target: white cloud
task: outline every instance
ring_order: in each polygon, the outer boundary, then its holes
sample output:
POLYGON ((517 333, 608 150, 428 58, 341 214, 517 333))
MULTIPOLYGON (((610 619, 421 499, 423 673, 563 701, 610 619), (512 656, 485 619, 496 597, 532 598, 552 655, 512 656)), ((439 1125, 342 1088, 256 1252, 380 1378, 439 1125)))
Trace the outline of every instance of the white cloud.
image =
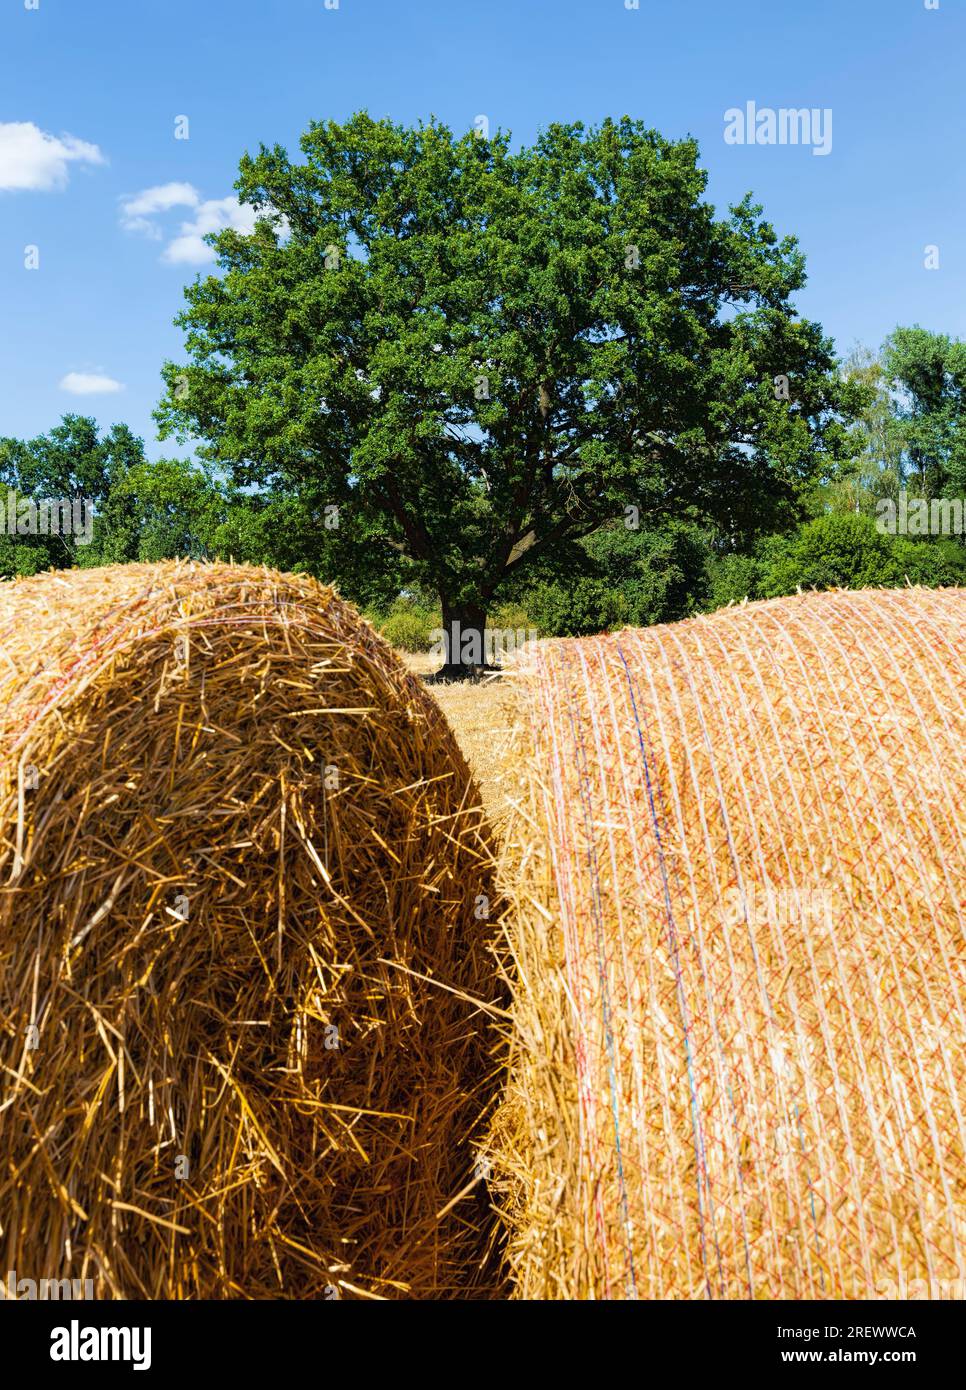
POLYGON ((124 196, 121 202, 121 225, 126 231, 144 234, 155 240, 163 240, 168 234, 163 232, 158 217, 179 206, 193 209, 193 216, 181 223, 178 234, 169 240, 160 259, 167 264, 204 265, 216 261, 215 252, 204 241, 205 235, 231 227, 247 235, 254 229, 258 213, 251 206, 240 203, 231 195, 221 199, 203 200, 195 186, 184 182, 171 182, 145 189, 138 193, 124 196))
POLYGON ((123 384, 109 376, 93 373, 68 372, 59 383, 59 388, 73 395, 83 396, 101 394, 114 394, 124 389, 123 384))
POLYGON ((30 122, 0 122, 0 190, 17 190, 46 191, 63 188, 67 184, 70 162, 100 165, 107 162, 97 146, 66 134, 60 137, 52 136, 30 122))
POLYGON ((258 215, 252 206, 239 203, 235 197, 230 196, 219 200, 208 200, 198 205, 194 218, 182 223, 179 235, 172 240, 165 249, 161 259, 168 264, 180 264, 201 265, 215 261, 215 251, 202 240, 205 235, 230 227, 244 234, 250 234, 254 228, 258 215))
POLYGON ((133 195, 125 195, 121 204, 121 226, 128 231, 146 234, 153 239, 159 240, 163 237, 161 230, 151 218, 157 214, 180 206, 197 207, 201 200, 198 191, 189 183, 170 182, 166 184, 152 187, 133 195))

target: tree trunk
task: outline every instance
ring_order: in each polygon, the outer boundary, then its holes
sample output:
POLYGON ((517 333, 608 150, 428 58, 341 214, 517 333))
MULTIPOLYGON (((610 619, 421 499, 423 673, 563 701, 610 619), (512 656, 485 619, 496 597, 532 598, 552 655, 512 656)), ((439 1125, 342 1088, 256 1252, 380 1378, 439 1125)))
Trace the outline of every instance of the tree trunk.
POLYGON ((495 668, 486 662, 485 636, 486 611, 482 604, 470 602, 452 603, 443 596, 441 600, 443 629, 444 663, 431 679, 435 681, 476 680, 481 674, 495 668))

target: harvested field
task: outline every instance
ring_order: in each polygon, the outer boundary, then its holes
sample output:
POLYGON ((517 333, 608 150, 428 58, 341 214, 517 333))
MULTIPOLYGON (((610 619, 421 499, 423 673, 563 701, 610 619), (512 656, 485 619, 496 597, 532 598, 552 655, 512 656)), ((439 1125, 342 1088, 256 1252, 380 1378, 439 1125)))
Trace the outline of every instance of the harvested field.
MULTIPOLYGON (((509 673, 476 682, 444 682, 430 686, 430 693, 442 710, 471 771, 489 822, 497 829, 507 812, 507 795, 513 786, 516 754, 514 726, 519 717, 519 710, 513 694, 520 677, 509 673)), ((409 669, 425 676, 439 664, 437 659, 408 656, 404 659, 409 669)))
POLYGON ((508 1092, 491 1137, 517 1296, 533 1298, 901 1298, 914 1283, 938 1293, 966 1275, 966 953, 963 948, 966 667, 963 656, 963 590, 816 593, 744 606, 672 626, 538 645, 534 671, 522 684, 514 814, 507 828, 505 881, 516 889, 508 927, 507 974, 515 993, 508 1092))
POLYGON ((481 1297, 492 1294, 492 1214, 475 1180, 473 1143, 495 1087, 491 1004, 496 988, 481 895, 496 903, 490 840, 469 771, 434 702, 357 612, 310 579, 246 567, 176 563, 56 573, 0 586, 0 871, 0 1156, 0 1258, 27 1277, 94 1279, 98 1297, 481 1297))

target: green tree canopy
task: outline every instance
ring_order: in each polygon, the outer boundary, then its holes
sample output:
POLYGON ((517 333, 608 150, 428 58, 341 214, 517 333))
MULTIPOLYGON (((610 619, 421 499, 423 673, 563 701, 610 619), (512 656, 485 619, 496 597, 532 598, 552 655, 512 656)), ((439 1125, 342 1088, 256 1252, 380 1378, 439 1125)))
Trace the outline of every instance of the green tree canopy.
POLYGON ((966 496, 966 343, 916 326, 897 329, 885 342, 882 354, 882 367, 894 399, 893 437, 901 450, 904 480, 912 484, 925 497, 966 496))
POLYGON ((670 141, 627 117, 589 130, 579 124, 550 126, 531 147, 514 149, 506 135, 457 137, 436 121, 411 129, 360 114, 345 123, 313 123, 301 141, 302 163, 277 146, 242 160, 236 189, 262 215, 250 237, 229 229, 212 238, 220 270, 186 289, 186 362, 165 364, 167 392, 157 414, 163 430, 202 438, 207 458, 229 468, 237 485, 256 483, 315 505, 336 504, 354 519, 360 545, 393 545, 414 581, 439 593, 445 623, 481 628, 487 608, 520 573, 636 506, 649 526, 683 515, 711 521, 728 534, 758 535, 794 513, 802 490, 847 450, 846 418, 858 390, 837 376, 831 344, 816 324, 796 320, 790 299, 805 281, 804 262, 793 238, 780 239, 749 198, 716 219, 694 141, 670 141))
POLYGON ((97 545, 104 530, 97 518, 109 504, 109 498, 130 469, 144 462, 143 444, 125 424, 116 424, 101 438, 95 419, 69 413, 47 433, 26 441, 8 437, 0 439, 0 510, 6 515, 7 489, 15 493, 18 499, 29 502, 61 500, 84 503, 84 517, 89 506, 95 514, 93 544, 64 529, 57 534, 18 534, 12 537, 6 529, 0 537, 0 575, 33 574, 43 570, 97 562, 97 545))
POLYGON ((884 498, 897 500, 904 481, 905 464, 901 429, 897 427, 897 405, 881 354, 863 346, 856 346, 843 363, 843 370, 853 384, 859 386, 864 394, 860 404, 856 426, 853 432, 854 456, 842 462, 830 480, 818 484, 810 500, 809 510, 816 516, 828 510, 873 514, 877 502, 884 498))
POLYGON ((6 438, 0 439, 0 481, 20 488, 25 495, 38 497, 85 497, 99 505, 105 501, 114 483, 130 467, 144 458, 143 444, 125 424, 115 424, 101 439, 96 421, 90 417, 68 414, 46 434, 27 441, 6 438))
POLYGON ((0 517, 18 522, 18 507, 29 500, 82 498, 93 510, 93 531, 80 540, 71 532, 27 534, 0 529, 0 577, 34 574, 48 569, 183 557, 201 559, 224 558, 307 572, 327 581, 338 575, 343 594, 363 606, 389 607, 403 583, 400 555, 385 542, 367 541, 358 517, 311 507, 307 497, 236 487, 208 463, 179 458, 147 460, 142 442, 124 424, 115 424, 102 437, 93 418, 68 415, 47 434, 30 440, 0 438, 0 517), (7 489, 14 494, 13 508, 8 507, 7 489))

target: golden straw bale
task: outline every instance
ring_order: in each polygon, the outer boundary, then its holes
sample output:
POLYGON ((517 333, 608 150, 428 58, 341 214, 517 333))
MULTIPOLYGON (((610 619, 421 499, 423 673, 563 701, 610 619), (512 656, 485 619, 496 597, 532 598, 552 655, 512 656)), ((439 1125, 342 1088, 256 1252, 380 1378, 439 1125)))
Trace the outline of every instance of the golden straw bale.
POLYGON ((0 1061, 0 1265, 24 1278, 93 1278, 97 1297, 448 1297, 491 1293, 489 1210, 474 1175, 473 1138, 495 1080, 491 1036, 495 983, 485 901, 496 904, 487 829, 468 770, 436 705, 360 615, 313 579, 249 567, 179 562, 56 573, 0 586, 0 1061))
POLYGON ((829 592, 746 605, 678 624, 535 647, 520 698, 520 781, 505 873, 517 897, 508 925, 507 972, 515 991, 508 1094, 490 1135, 518 1295, 543 1298, 852 1298, 961 1295, 966 1277, 966 953, 963 935, 966 861, 964 590, 829 592))

